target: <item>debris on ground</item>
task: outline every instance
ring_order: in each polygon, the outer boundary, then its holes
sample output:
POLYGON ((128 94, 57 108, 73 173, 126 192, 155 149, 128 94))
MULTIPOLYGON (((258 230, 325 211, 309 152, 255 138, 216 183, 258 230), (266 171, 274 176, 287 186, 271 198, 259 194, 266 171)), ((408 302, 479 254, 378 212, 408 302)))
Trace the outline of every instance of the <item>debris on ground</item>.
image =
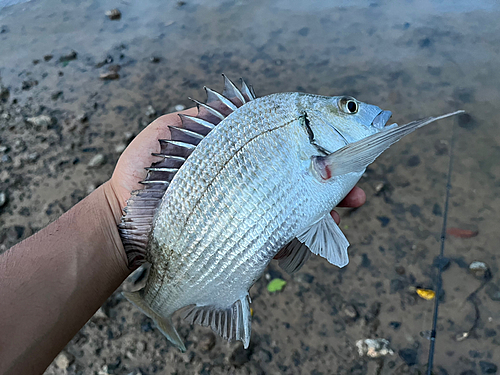
POLYGON ((417 295, 422 298, 426 300, 432 300, 434 299, 436 294, 433 290, 429 289, 417 288, 416 291, 417 295))
POLYGON ((395 353, 392 349, 388 340, 380 338, 375 339, 364 339, 356 341, 356 347, 358 348, 358 352, 361 357, 366 356, 372 358, 379 358, 388 355, 392 355, 395 353))
POLYGON ((288 283, 284 280, 279 278, 275 278, 269 282, 267 286, 267 290, 271 293, 278 292, 282 290, 285 286, 288 283))
POLYGON ((446 233, 451 236, 459 238, 470 238, 474 237, 478 235, 478 231, 476 231, 452 227, 447 229, 446 233))

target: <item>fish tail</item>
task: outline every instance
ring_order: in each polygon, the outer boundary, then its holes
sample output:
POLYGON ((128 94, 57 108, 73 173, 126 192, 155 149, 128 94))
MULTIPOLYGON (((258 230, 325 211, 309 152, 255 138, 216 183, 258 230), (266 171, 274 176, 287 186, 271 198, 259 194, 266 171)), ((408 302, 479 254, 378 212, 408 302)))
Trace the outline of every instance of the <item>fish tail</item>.
POLYGON ((155 312, 144 300, 139 290, 135 292, 123 292, 124 297, 136 306, 136 307, 153 320, 158 328, 170 342, 180 350, 180 351, 185 352, 186 348, 183 342, 178 333, 173 325, 171 316, 164 317, 155 312))

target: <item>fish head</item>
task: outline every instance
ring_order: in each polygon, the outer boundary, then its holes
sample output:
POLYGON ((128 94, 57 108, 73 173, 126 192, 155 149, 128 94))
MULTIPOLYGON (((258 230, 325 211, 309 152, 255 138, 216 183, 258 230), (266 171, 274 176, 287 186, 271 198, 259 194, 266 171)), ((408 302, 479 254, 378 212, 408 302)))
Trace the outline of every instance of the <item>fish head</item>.
MULTIPOLYGON (((336 96, 334 97, 317 97, 317 102, 312 106, 313 110, 306 112, 309 117, 310 126, 315 138, 315 142, 326 150, 332 152, 341 147, 367 137, 388 128, 386 125, 389 119, 393 114, 389 111, 383 110, 377 106, 361 102, 350 96, 336 96)), ((389 127, 398 126, 396 125, 390 125, 389 127)))

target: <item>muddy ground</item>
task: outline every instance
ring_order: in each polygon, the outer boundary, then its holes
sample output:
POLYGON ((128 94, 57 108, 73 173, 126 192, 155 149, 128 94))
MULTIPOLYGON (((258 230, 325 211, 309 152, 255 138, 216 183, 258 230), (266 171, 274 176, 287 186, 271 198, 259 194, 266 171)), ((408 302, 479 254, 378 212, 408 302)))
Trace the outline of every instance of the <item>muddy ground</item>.
MULTIPOLYGON (((187 97, 204 98, 203 85, 221 90, 223 72, 235 80, 242 76, 254 86, 259 96, 279 91, 300 91, 328 95, 347 94, 392 111, 396 123, 464 108, 468 115, 425 128, 399 142, 372 164, 360 182, 369 199, 361 209, 341 211, 343 230, 350 242, 350 265, 340 270, 315 257, 296 274, 288 277, 274 263, 251 290, 253 314, 251 347, 245 351, 239 343, 226 343, 208 330, 177 320, 181 336, 186 339, 187 353, 174 350, 146 317, 116 292, 67 346, 45 374, 420 374, 425 371, 434 303, 417 296, 416 288, 435 289, 438 266, 443 266, 443 292, 440 303, 434 374, 493 374, 500 365, 500 274, 498 258, 500 199, 500 156, 499 107, 500 7, 492 1, 470 6, 466 0, 449 5, 433 1, 397 5, 381 1, 356 1, 340 7, 327 2, 306 3, 291 1, 256 2, 228 1, 201 2, 37 0, 0 9, 0 253, 48 224, 109 178, 124 146, 157 115, 173 111, 176 106, 191 106, 187 97), (453 156, 448 226, 479 232, 474 238, 447 237, 444 259, 438 261, 450 152, 453 156), (375 359, 359 355, 355 342, 367 338, 387 338, 394 353, 375 359), (283 277, 288 283, 281 292, 270 294, 266 288, 269 278, 283 277), (490 270, 485 277, 469 272, 470 262, 483 261, 490 270), (111 21, 104 12, 119 7, 122 18, 111 21), (99 75, 112 72, 119 76, 112 80, 101 80, 99 75), (45 122, 30 119, 44 114, 45 122)), ((132 278, 122 288, 135 288, 132 278)))

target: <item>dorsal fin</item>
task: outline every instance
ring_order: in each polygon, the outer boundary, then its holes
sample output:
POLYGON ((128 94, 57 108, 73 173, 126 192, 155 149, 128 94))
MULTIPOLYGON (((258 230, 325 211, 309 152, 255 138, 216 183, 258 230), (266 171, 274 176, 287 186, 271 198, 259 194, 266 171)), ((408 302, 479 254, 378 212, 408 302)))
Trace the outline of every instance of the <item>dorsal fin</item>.
POLYGON ((129 263, 129 267, 134 268, 145 262, 147 245, 157 207, 160 203, 167 188, 177 172, 196 147, 211 130, 215 128, 224 118, 247 102, 256 98, 252 88, 247 86, 242 79, 242 89, 240 90, 223 74, 225 87, 222 95, 206 87, 207 97, 206 104, 193 100, 198 105, 198 113, 195 117, 181 114, 182 128, 170 127, 171 138, 159 140, 161 151, 152 155, 163 158, 146 169, 148 173, 143 182, 144 189, 133 191, 125 209, 119 228, 122 240, 129 263))

